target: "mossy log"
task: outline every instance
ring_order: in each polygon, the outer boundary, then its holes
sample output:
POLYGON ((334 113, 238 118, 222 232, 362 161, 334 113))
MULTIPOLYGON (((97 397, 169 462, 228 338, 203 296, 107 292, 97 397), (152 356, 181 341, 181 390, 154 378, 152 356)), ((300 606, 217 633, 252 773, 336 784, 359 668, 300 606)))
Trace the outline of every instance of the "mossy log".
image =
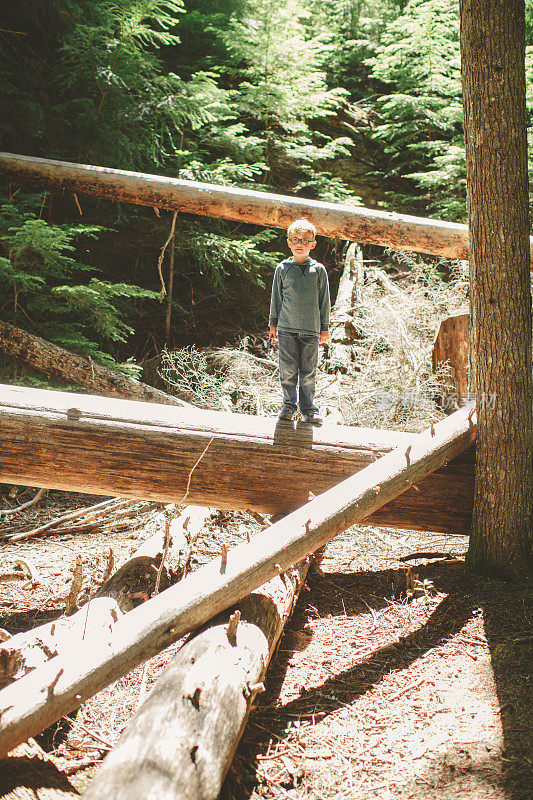
POLYGON ((109 397, 122 397, 147 402, 158 403, 182 407, 190 405, 186 400, 169 395, 162 391, 139 381, 120 372, 101 365, 88 358, 71 352, 40 337, 31 334, 0 319, 0 352, 7 356, 23 363, 48 377, 54 377, 81 386, 89 391, 109 397))

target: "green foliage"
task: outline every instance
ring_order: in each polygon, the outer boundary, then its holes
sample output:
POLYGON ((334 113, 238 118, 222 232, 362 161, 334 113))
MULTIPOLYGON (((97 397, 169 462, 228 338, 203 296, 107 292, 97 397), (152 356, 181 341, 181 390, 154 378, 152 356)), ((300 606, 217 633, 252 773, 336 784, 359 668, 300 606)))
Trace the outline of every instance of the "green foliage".
POLYGON ((339 87, 332 89, 328 87, 323 66, 324 48, 320 39, 311 35, 306 25, 310 13, 305 4, 294 0, 242 0, 238 14, 233 15, 225 28, 212 28, 226 48, 230 62, 227 67, 236 80, 237 88, 228 91, 241 124, 233 130, 241 139, 246 136, 247 150, 255 159, 254 169, 262 168, 262 183, 275 187, 283 184, 283 171, 289 169, 295 177, 294 188, 309 195, 327 199, 345 199, 353 194, 340 178, 326 184, 332 176, 324 168, 324 161, 339 152, 349 153, 348 147, 353 143, 347 137, 334 139, 320 134, 313 127, 314 120, 335 114, 346 98, 347 92, 339 87))
MULTIPOLYGON (((0 116, 0 148, 34 155, 161 173, 186 179, 358 204, 366 196, 388 208, 458 220, 465 219, 465 166, 460 85, 458 4, 439 0, 32 0, 4 8, 0 36, 0 104, 10 112, 0 116)), ((6 318, 73 349, 109 362, 130 355, 133 339, 137 348, 160 348, 165 308, 145 303, 160 291, 156 262, 169 230, 168 216, 124 204, 84 201, 84 227, 68 194, 49 200, 19 191, 2 206, 0 267, 1 307, 6 318)), ((203 218, 179 216, 175 241, 175 298, 172 305, 175 330, 194 316, 192 284, 222 310, 232 297, 228 287, 240 282, 257 287, 279 257, 279 234, 203 218)), ((533 0, 526 0, 526 64, 529 117, 533 110, 533 0)), ((163 265, 168 270, 169 247, 163 265)))
POLYGON ((195 224, 178 237, 177 245, 181 257, 186 260, 191 257, 198 262, 201 275, 205 275, 217 295, 226 296, 225 280, 231 272, 238 271, 259 286, 264 286, 260 271, 272 270, 283 255, 278 252, 265 252, 264 248, 278 236, 275 232, 268 230, 249 235, 230 238, 223 233, 195 224))
MULTIPOLYGON (((374 132, 389 159, 389 178, 412 179, 425 193, 419 198, 429 210, 451 219, 463 219, 466 213, 465 194, 466 189, 460 72, 459 23, 458 5, 444 0, 408 0, 402 15, 387 25, 374 55, 368 62, 374 77, 391 86, 391 91, 380 96, 375 103, 382 120, 374 132)), ((409 205, 413 201, 405 195, 412 192, 407 183, 405 191, 396 193, 395 202, 409 205)))
MULTIPOLYGON (((3 318, 68 349, 115 368, 120 366, 101 346, 106 343, 124 341, 134 330, 125 320, 130 302, 137 300, 156 299, 157 293, 132 285, 105 281, 92 275, 87 282, 79 282, 87 272, 95 273, 95 269, 72 258, 75 240, 97 237, 104 228, 84 225, 68 226, 51 225, 26 208, 29 204, 27 199, 23 210, 13 201, 3 203, 0 225, 0 243, 4 254, 0 258, 1 313, 3 318)), ((124 370, 131 373, 131 367, 121 365, 124 370)))

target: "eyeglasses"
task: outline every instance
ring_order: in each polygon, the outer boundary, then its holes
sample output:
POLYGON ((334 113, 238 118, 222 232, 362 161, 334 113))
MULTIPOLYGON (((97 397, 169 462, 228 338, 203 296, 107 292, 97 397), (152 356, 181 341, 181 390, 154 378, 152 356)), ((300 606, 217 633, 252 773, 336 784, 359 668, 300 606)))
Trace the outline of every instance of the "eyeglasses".
POLYGON ((308 244, 314 241, 314 240, 303 239, 293 238, 288 239, 288 240, 290 244, 308 244))

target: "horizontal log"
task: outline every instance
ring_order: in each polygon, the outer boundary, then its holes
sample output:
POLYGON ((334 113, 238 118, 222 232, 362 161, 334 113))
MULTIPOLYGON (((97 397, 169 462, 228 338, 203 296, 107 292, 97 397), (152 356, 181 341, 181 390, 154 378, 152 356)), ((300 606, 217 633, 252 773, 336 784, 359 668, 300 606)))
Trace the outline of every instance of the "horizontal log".
MULTIPOLYGON (((270 514, 285 513, 306 503, 311 490, 316 496, 400 445, 407 446, 413 435, 407 433, 324 424, 320 429, 305 423, 280 422, 274 419, 194 409, 176 409, 161 405, 20 387, 0 386, 0 482, 105 495, 114 495, 167 502, 180 502, 188 488, 187 503, 224 509, 253 510, 270 514), (208 444, 208 449, 188 481, 189 473, 208 444)), ((473 482, 472 453, 453 461, 368 518, 368 524, 462 534, 468 533, 471 517, 473 482)))
POLYGON ((5 180, 33 184, 74 193, 82 193, 117 201, 121 201, 271 227, 286 228, 297 218, 304 216, 315 224, 318 233, 330 237, 385 246, 398 250, 409 250, 457 259, 468 259, 468 233, 466 225, 351 206, 183 180, 148 174, 0 152, 0 176, 5 180))
POLYGON ((220 559, 213 560, 177 584, 124 615, 116 624, 111 647, 91 647, 82 644, 72 657, 58 657, 0 691, 0 756, 73 709, 82 702, 147 659, 241 600, 260 586, 316 551, 337 535, 373 512, 470 447, 475 440, 477 425, 475 413, 466 407, 421 434, 412 436, 407 448, 400 447, 306 504, 253 538, 251 542, 239 545, 220 559))

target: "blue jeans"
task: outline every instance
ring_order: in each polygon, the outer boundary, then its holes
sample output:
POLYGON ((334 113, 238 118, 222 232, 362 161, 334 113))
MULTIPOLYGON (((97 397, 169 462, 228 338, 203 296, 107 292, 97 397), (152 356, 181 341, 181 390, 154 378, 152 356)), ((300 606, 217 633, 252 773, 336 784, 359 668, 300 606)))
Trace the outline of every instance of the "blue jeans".
POLYGON ((318 408, 314 403, 316 374, 318 359, 318 335, 306 334, 301 334, 278 330, 280 379, 283 393, 283 409, 294 413, 298 407, 302 413, 318 412, 318 408))

